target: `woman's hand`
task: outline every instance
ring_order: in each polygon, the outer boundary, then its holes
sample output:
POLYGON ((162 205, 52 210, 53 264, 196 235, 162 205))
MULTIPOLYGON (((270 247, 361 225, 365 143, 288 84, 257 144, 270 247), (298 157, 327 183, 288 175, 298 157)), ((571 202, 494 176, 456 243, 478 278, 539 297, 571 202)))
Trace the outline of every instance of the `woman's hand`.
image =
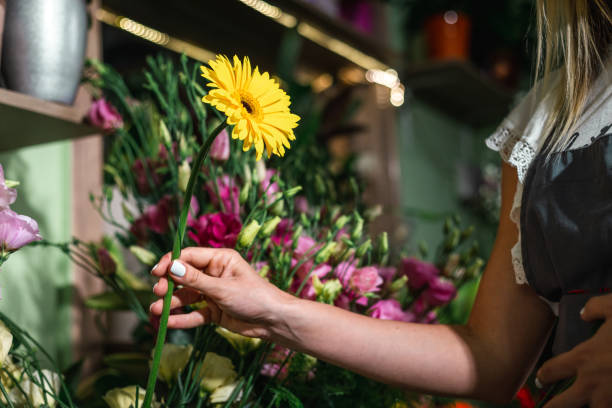
POLYGON ((576 377, 575 382, 568 389, 552 399, 544 408, 577 408, 588 404, 592 408, 612 407, 612 294, 592 298, 587 302, 581 313, 582 318, 586 321, 603 320, 603 324, 592 338, 580 344, 570 351, 555 357, 546 362, 537 373, 537 378, 541 384, 550 384, 565 379, 576 377))
MULTIPOLYGON (((198 248, 193 247, 182 250, 179 260, 171 261, 171 254, 166 254, 152 271, 153 275, 160 278, 153 290, 156 295, 162 297, 167 293, 168 285, 167 276, 171 277, 181 288, 175 291, 171 303, 171 310, 204 300, 208 303, 205 308, 187 313, 169 315, 168 328, 190 328, 209 323, 216 323, 230 330, 247 336, 269 338, 271 334, 270 327, 275 324, 279 309, 286 303, 296 298, 282 291, 259 276, 245 260, 236 251, 229 249, 198 248)), ((161 316, 163 305, 163 298, 151 304, 151 312, 161 316)))

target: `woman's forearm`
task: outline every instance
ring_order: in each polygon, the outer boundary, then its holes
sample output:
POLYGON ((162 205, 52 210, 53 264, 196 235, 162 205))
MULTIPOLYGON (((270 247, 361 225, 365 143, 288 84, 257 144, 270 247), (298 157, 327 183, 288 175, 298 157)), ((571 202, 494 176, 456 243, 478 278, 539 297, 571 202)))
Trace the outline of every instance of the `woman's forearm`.
POLYGON ((287 301, 277 315, 281 317, 272 328, 272 340, 287 347, 305 352, 323 360, 349 369, 371 378, 406 389, 431 393, 471 397, 487 396, 488 385, 478 374, 482 363, 475 360, 474 348, 478 348, 466 327, 456 327, 407 323, 373 319, 324 304, 294 298, 287 301))

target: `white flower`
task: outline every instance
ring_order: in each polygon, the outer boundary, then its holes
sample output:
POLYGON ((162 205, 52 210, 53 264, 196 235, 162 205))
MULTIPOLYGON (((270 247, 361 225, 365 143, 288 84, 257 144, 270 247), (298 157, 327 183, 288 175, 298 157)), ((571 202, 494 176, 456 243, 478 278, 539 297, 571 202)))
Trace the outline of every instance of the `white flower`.
MULTIPOLYGON (((238 381, 222 386, 213 391, 210 395, 210 403, 215 404, 226 402, 230 397, 238 384, 238 381)), ((242 389, 234 400, 235 401, 239 401, 242 396, 242 389)))
POLYGON ((9 393, 9 398, 14 405, 19 406, 32 406, 36 408, 43 406, 52 408, 56 406, 56 401, 54 397, 58 395, 61 383, 60 378, 58 374, 49 370, 44 369, 39 373, 34 373, 35 381, 28 375, 24 375, 19 387, 16 386, 12 387, 9 393))
POLYGON ((201 388, 208 392, 212 392, 221 386, 229 384, 236 379, 237 375, 232 362, 229 358, 220 356, 218 354, 211 352, 207 352, 200 368, 199 375, 201 388))
POLYGON ((2 366, 8 354, 12 344, 13 336, 12 334, 2 321, 0 321, 0 366, 2 366))
MULTIPOLYGON (((113 389, 107 392, 103 398, 110 408, 128 408, 136 406, 136 398, 138 395, 138 406, 141 406, 147 391, 139 386, 134 385, 126 387, 113 389)), ((153 402, 151 406, 158 407, 160 403, 153 402)))
POLYGON ((176 379, 180 371, 183 370, 189 359, 193 350, 193 346, 190 344, 186 346, 182 345, 178 345, 170 343, 167 343, 163 346, 158 376, 164 381, 169 384, 173 383, 176 379))
POLYGON ((261 339, 244 336, 233 332, 222 327, 217 327, 215 331, 220 335, 226 339, 241 355, 245 355, 259 347, 261 343, 261 339))

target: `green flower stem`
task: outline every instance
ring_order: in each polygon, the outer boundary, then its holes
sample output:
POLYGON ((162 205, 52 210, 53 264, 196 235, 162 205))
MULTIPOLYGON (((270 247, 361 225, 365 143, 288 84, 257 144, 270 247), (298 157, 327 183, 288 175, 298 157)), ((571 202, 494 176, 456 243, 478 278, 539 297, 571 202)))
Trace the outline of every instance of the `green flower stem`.
MULTIPOLYGON (((174 241, 172 255, 173 260, 179 258, 185 233, 187 218, 194 189, 200 170, 213 142, 218 134, 227 126, 226 122, 222 122, 209 136, 200 149, 196 159, 193 163, 191 172, 184 198, 174 241)), ((144 408, 150 408, 154 393, 161 358, 162 350, 165 340, 170 309, 170 305, 174 287, 174 281, 168 278, 168 290, 164 298, 161 319, 154 351, 153 359, 147 385, 146 394, 142 406, 144 408)))

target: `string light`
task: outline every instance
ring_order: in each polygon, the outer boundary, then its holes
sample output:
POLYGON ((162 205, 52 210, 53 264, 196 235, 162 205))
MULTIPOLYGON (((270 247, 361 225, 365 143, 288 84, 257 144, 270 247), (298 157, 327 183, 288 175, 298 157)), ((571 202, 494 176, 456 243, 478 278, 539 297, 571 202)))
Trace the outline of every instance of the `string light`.
MULTIPOLYGON (((290 28, 296 27, 300 35, 352 62, 366 71, 365 77, 368 82, 380 84, 390 89, 389 101, 394 106, 402 106, 404 99, 404 87, 400 82, 397 72, 387 66, 379 60, 364 53, 342 41, 305 22, 298 23, 296 17, 262 0, 239 0, 239 1, 284 26, 290 28)), ((215 53, 191 43, 177 39, 163 32, 159 31, 123 16, 118 15, 100 7, 95 15, 98 20, 121 29, 143 39, 167 48, 178 53, 184 53, 190 57, 203 62, 214 59, 215 53)), ((327 88, 330 83, 328 76, 319 77, 321 90, 327 88)))

